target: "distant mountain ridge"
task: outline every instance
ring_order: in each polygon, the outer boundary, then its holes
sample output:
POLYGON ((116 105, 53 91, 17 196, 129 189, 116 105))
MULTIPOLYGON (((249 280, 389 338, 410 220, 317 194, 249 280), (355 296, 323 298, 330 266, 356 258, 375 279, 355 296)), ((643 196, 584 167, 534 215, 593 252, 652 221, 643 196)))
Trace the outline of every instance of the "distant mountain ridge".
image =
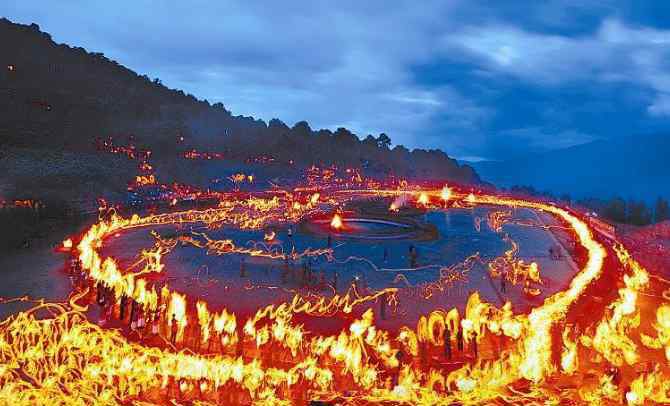
POLYGON ((528 185, 542 191, 549 191, 555 194, 569 193, 573 198, 593 197, 605 199, 618 196, 628 199, 651 201, 659 196, 670 197, 670 135, 644 135, 601 140, 567 148, 507 161, 485 161, 472 163, 484 181, 491 182, 498 186, 528 185))

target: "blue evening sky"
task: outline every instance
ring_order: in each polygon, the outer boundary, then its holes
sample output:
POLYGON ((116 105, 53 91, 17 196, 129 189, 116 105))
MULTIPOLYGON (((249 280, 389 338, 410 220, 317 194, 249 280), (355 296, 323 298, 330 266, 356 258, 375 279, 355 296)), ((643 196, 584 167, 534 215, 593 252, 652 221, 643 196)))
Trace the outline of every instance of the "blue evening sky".
POLYGON ((271 2, 233 1, 106 1, 66 0, 60 1, 4 0, 0 6, 0 14, 18 23, 37 23, 56 40, 102 53, 137 72, 160 78, 164 83, 213 102, 221 102, 235 114, 251 115, 266 121, 276 116, 290 125, 304 118, 315 128, 348 127, 360 136, 385 132, 395 141, 409 147, 440 148, 458 159, 499 159, 575 145, 597 139, 665 132, 670 125, 670 4, 666 1, 382 1, 295 1, 271 2))

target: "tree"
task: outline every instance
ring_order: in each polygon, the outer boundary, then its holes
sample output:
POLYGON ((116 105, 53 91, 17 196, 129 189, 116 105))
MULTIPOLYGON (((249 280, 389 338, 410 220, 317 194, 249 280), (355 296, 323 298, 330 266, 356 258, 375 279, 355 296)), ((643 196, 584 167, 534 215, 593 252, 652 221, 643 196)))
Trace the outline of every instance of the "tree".
POLYGON ((388 137, 385 133, 381 133, 378 137, 377 140, 377 144, 379 148, 385 149, 389 149, 391 144, 391 140, 389 136, 388 137))
POLYGON ((641 226, 650 224, 652 219, 652 213, 648 206, 642 201, 632 201, 628 203, 628 211, 627 222, 631 224, 641 226))
POLYGON ((367 146, 372 146, 377 147, 377 140, 370 134, 368 134, 366 138, 363 140, 363 144, 367 146))
POLYGON ((603 211, 604 217, 616 222, 625 223, 627 219, 626 212, 626 202, 621 198, 614 198, 607 202, 603 211))
POLYGON ((309 125, 306 121, 298 121, 291 130, 292 135, 299 138, 306 139, 310 137, 312 133, 312 131, 309 125))
POLYGON ((661 197, 658 197, 655 207, 655 221, 658 223, 666 220, 670 220, 670 208, 667 200, 661 197))

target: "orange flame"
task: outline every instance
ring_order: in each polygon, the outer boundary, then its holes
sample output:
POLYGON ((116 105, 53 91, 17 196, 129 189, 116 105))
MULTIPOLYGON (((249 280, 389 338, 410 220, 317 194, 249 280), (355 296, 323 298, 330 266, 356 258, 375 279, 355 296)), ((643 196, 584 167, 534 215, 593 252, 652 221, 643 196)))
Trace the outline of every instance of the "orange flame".
POLYGON ((342 219, 339 214, 335 214, 332 219, 330 223, 330 225, 333 229, 338 230, 339 230, 343 227, 343 223, 342 219))

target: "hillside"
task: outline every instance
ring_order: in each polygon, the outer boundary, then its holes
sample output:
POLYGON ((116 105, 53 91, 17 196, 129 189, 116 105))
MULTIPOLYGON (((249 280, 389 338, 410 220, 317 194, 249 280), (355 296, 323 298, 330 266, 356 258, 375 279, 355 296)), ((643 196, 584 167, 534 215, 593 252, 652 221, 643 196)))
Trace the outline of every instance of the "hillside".
MULTIPOLYGON (((336 131, 312 130, 305 121, 290 127, 275 118, 268 123, 250 117, 234 116, 221 103, 211 104, 179 90, 168 89, 159 80, 140 75, 107 58, 103 54, 56 43, 35 24, 27 26, 0 19, 0 120, 0 151, 24 151, 30 149, 69 152, 69 159, 96 153, 96 139, 115 136, 126 139, 131 135, 138 147, 152 150, 152 161, 164 182, 179 177, 183 182, 195 172, 191 167, 174 161, 182 161, 184 152, 192 150, 222 152, 227 160, 239 162, 261 155, 272 156, 277 164, 296 163, 288 169, 295 170, 314 164, 361 167, 373 175, 396 175, 410 178, 441 179, 465 184, 479 182, 479 178, 471 167, 459 164, 440 150, 408 150, 401 146, 391 147, 391 139, 384 134, 362 140, 347 129, 341 128, 336 131)), ((37 173, 42 174, 41 162, 37 158, 32 166, 21 162, 27 173, 13 173, 12 179, 2 179, 5 194, 15 189, 13 179, 29 179, 37 173)), ((113 167, 98 170, 99 179, 116 176, 113 167)), ((77 179, 77 165, 69 165, 74 172, 58 176, 77 179)), ((4 161, 3 167, 13 167, 13 161, 4 161)), ((40 182, 48 182, 49 176, 39 176, 40 182)), ((5 160, 17 155, 5 153, 5 160)), ((97 192, 86 187, 88 194, 97 192)))
POLYGON ((557 194, 568 193, 574 198, 594 197, 603 199, 619 196, 628 199, 651 201, 660 196, 670 197, 670 176, 667 159, 670 155, 670 137, 663 135, 650 135, 648 136, 626 137, 609 140, 602 140, 514 160, 499 162, 481 162, 473 164, 484 180, 505 187, 516 185, 528 185, 557 194))

